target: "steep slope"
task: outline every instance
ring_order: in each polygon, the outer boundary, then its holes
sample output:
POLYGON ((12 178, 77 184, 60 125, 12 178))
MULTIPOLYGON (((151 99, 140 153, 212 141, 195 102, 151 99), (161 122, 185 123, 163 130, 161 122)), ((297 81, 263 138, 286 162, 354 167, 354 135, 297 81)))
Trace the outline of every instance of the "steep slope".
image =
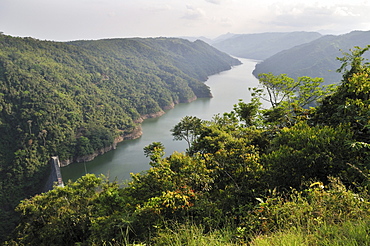
POLYGON ((239 57, 252 59, 263 60, 283 50, 285 50, 301 44, 307 43, 321 37, 321 34, 314 32, 292 32, 288 33, 269 33, 247 34, 240 34, 232 35, 231 37, 221 41, 211 44, 218 49, 223 51, 229 54, 239 57))
MULTIPOLYGON (((135 130, 142 118, 155 116, 179 102, 189 102, 199 97, 211 97, 210 89, 202 82, 210 75, 228 69, 240 62, 217 50, 201 41, 191 42, 185 40, 160 38, 156 39, 120 39, 89 41, 79 41, 68 43, 42 41, 31 38, 17 38, 0 34, 0 131, 1 135, 0 144, 0 220, 11 221, 9 213, 19 200, 40 191, 43 181, 46 177, 48 170, 47 162, 51 155, 58 155, 61 160, 75 161, 77 157, 90 155, 96 151, 110 149, 116 138, 120 139, 135 130)), ((0 230, 0 236, 9 231, 9 224, 2 224, 0 230)))
MULTIPOLYGON (((308 43, 280 52, 257 65, 253 73, 256 76, 261 73, 285 74, 293 78, 296 78, 301 76, 320 77, 324 78, 326 84, 335 83, 341 81, 341 75, 335 71, 340 67, 340 62, 335 58, 342 57, 342 51, 347 52, 355 46, 364 47, 369 44, 370 38, 370 31, 354 31, 344 35, 335 36, 333 35, 328 35, 308 43)), ((369 59, 369 55, 365 53, 364 57, 369 59)))

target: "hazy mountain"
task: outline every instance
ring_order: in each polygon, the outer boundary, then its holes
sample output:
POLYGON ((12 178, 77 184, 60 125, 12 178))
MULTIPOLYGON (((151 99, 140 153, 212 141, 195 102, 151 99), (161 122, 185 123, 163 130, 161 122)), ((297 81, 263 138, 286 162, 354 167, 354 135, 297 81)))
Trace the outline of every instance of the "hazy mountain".
MULTIPOLYGON (((279 74, 286 74, 291 77, 296 78, 301 76, 320 77, 324 78, 326 84, 338 82, 341 80, 341 75, 335 71, 340 67, 340 62, 335 58, 339 57, 343 57, 342 51, 347 52, 355 46, 365 47, 366 45, 370 44, 370 31, 354 31, 347 34, 337 36, 331 35, 327 35, 311 42, 294 47, 288 50, 282 51, 258 64, 257 65, 253 73, 255 76, 261 73, 266 73, 270 72, 276 75, 279 74)), ((366 52, 364 56, 367 59, 369 56, 366 52)))
POLYGON ((217 43, 241 34, 226 33, 226 34, 221 35, 213 39, 212 38, 208 38, 203 36, 181 36, 177 38, 179 38, 188 40, 192 42, 196 41, 197 40, 201 40, 209 44, 217 43))
POLYGON ((177 37, 179 38, 188 40, 192 42, 197 41, 195 40, 200 40, 205 42, 209 44, 210 44, 214 41, 212 39, 202 36, 194 37, 196 36, 179 36, 181 37, 177 37))
POLYGON ((293 47, 299 45, 310 42, 321 37, 322 35, 316 32, 290 32, 288 33, 269 33, 247 34, 227 34, 218 38, 218 40, 213 40, 215 41, 211 44, 218 49, 234 56, 245 58, 263 60, 279 52, 293 47))
POLYGON ((217 37, 212 40, 212 44, 221 42, 225 40, 230 39, 237 36, 239 36, 242 34, 236 34, 228 32, 228 33, 221 35, 217 37))

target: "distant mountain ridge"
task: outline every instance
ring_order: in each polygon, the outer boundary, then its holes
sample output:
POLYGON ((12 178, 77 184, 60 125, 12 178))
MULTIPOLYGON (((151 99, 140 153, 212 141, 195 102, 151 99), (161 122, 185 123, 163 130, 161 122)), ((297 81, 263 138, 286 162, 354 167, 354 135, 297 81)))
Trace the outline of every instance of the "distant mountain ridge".
MULTIPOLYGON (((287 50, 282 51, 266 59, 257 65, 253 73, 256 76, 261 73, 268 73, 270 72, 276 75, 281 74, 286 74, 291 77, 295 78, 303 76, 318 77, 324 78, 326 84, 337 83, 341 81, 341 75, 335 71, 340 67, 340 62, 335 58, 343 56, 342 52, 348 52, 356 46, 363 47, 370 44, 370 31, 354 31, 346 34, 336 36, 334 35, 326 35, 311 42, 300 45, 287 50)), ((370 55, 366 52, 363 57, 369 59, 370 55)))
POLYGON ((220 50, 237 57, 260 60, 263 60, 283 50, 289 49, 295 46, 310 42, 323 36, 317 32, 286 32, 288 33, 280 32, 272 32, 270 33, 240 34, 231 34, 223 35, 216 39, 212 43, 213 46, 220 50))
POLYGON ((196 36, 180 36, 176 38, 178 38, 185 39, 190 41, 193 42, 197 40, 200 40, 206 42, 207 44, 211 44, 212 43, 212 39, 210 38, 209 38, 202 36, 194 37, 196 36))

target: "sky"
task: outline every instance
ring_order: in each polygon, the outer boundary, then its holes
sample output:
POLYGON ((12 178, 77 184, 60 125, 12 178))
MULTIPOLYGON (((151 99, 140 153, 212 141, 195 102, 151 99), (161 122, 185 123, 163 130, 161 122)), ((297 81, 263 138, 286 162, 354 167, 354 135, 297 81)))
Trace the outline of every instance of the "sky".
POLYGON ((0 32, 12 36, 31 37, 43 40, 68 41, 73 40, 85 40, 109 38, 142 37, 173 37, 186 36, 215 38, 220 35, 227 33, 243 34, 271 32, 313 31, 323 34, 343 34, 355 30, 370 30, 370 0, 326 0, 316 1, 304 0, 173 0, 0 0, 0 32))

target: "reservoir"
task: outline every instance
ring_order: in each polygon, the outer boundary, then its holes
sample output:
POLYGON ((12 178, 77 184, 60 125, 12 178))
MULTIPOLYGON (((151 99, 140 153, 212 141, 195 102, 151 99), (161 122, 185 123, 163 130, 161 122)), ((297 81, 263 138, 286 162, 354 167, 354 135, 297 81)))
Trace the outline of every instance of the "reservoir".
POLYGON ((136 173, 150 169, 149 159, 144 156, 143 148, 153 142, 161 142, 165 147, 166 157, 175 151, 182 152, 186 149, 187 145, 185 141, 174 141, 170 131, 184 116, 195 116, 204 120, 211 120, 214 115, 229 112, 233 109, 233 105, 238 103, 238 99, 242 99, 246 102, 250 102, 251 97, 248 88, 258 86, 258 81, 252 74, 257 61, 238 58, 243 64, 226 71, 210 76, 206 83, 210 88, 214 98, 202 98, 190 103, 184 103, 176 105, 174 109, 169 110, 162 116, 158 118, 145 120, 142 124, 143 134, 139 139, 125 141, 118 144, 117 149, 109 152, 96 158, 92 161, 84 163, 74 163, 61 169, 64 182, 70 180, 74 181, 87 173, 92 173, 98 175, 103 174, 111 180, 124 181, 130 179, 130 173, 136 173))

